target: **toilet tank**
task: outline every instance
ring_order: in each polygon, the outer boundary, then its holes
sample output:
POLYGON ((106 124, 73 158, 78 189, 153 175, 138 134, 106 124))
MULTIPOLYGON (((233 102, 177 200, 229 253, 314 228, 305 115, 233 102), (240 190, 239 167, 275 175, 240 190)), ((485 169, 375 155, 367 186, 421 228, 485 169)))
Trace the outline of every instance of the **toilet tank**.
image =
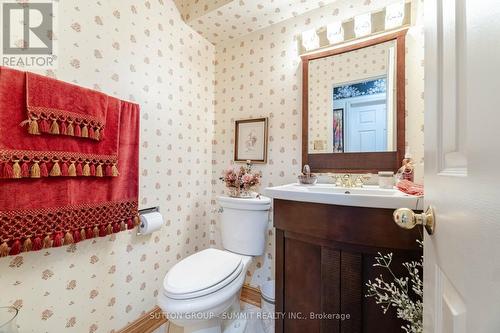
POLYGON ((263 255, 265 250, 267 229, 269 218, 269 213, 271 202, 269 198, 262 196, 255 198, 236 198, 223 196, 219 196, 217 200, 222 209, 220 220, 221 226, 222 246, 229 251, 244 255, 255 256, 263 255))

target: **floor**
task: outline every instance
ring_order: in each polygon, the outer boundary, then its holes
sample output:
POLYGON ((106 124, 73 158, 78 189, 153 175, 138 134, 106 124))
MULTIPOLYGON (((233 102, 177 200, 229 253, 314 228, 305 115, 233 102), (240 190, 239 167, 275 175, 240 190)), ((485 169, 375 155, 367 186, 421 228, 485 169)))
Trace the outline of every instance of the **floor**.
MULTIPOLYGON (((261 309, 247 303, 241 303, 242 311, 242 315, 238 317, 244 320, 239 319, 232 322, 226 323, 226 328, 224 329, 224 333, 274 333, 273 324, 271 320, 263 320, 260 314, 261 309)), ((167 323, 153 332, 154 333, 183 333, 183 329, 172 324, 167 323)))

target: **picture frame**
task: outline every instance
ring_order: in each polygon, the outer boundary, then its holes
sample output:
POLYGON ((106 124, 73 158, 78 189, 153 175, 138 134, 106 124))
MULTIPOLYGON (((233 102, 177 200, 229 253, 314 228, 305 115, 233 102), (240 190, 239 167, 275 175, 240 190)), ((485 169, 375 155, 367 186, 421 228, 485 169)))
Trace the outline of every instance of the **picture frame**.
POLYGON ((333 153, 344 153, 344 108, 334 108, 333 111, 333 153))
POLYGON ((234 162, 245 162, 249 161, 255 164, 263 164, 267 163, 268 135, 268 118, 255 118, 251 119, 237 120, 235 122, 234 162))

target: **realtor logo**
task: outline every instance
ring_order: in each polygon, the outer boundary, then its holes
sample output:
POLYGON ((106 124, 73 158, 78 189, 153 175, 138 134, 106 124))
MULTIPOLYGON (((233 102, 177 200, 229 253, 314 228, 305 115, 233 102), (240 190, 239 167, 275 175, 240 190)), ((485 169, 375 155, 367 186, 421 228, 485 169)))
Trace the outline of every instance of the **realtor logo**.
POLYGON ((2 65, 12 67, 54 67, 54 63, 56 58, 54 52, 54 8, 55 4, 51 2, 37 3, 4 1, 1 6, 2 10, 1 18, 2 22, 2 65))

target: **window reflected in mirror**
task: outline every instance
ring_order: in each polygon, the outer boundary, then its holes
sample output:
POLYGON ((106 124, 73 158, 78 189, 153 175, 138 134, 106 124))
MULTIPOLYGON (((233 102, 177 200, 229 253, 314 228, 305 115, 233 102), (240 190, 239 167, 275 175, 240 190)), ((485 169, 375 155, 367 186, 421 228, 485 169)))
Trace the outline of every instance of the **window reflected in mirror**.
POLYGON ((310 61, 308 77, 309 83, 308 99, 309 107, 309 136, 308 150, 309 154, 322 153, 383 152, 396 150, 396 65, 396 41, 391 41, 352 51, 310 61))

